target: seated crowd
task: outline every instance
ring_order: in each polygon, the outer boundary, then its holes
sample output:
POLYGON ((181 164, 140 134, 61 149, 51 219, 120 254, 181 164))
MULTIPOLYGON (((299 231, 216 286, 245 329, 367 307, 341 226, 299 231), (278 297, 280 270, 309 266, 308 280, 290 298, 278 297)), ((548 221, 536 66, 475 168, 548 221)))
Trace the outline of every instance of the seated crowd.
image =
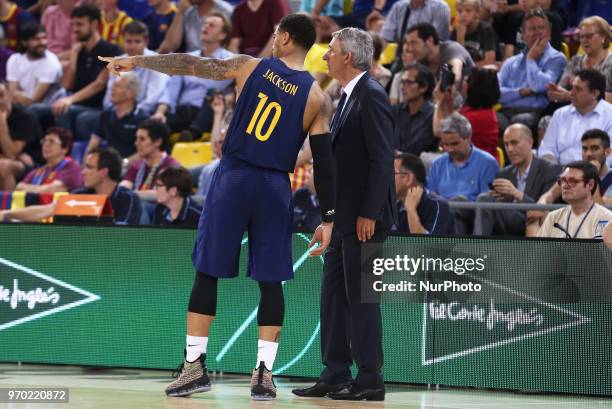
MULTIPOLYGON (((341 93, 339 83, 329 77, 322 57, 334 30, 353 25, 369 31, 376 47, 370 73, 387 89, 392 107, 396 155, 395 174, 398 214, 396 230, 404 233, 600 238, 612 216, 612 159, 610 143, 612 128, 612 64, 610 15, 572 17, 571 3, 560 0, 390 0, 379 2, 356 0, 349 14, 340 0, 301 0, 301 12, 311 15, 317 28, 317 42, 306 57, 306 67, 336 103, 341 93), (557 204, 566 205, 555 211, 526 210, 513 204, 557 204)), ((148 11, 117 0, 0 1, 0 136, 0 190, 16 195, 90 192, 107 196, 114 210, 115 223, 195 227, 217 165, 237 95, 233 83, 186 76, 172 76, 140 68, 113 78, 97 56, 129 56, 176 52, 222 59, 237 53, 269 58, 276 24, 291 11, 287 0, 234 1, 214 0, 148 0, 148 11), (212 161, 187 169, 171 154, 174 143, 194 141, 211 143, 212 161)), ((308 140, 299 156, 292 178, 295 228, 312 230, 320 223, 308 140)), ((1 221, 39 221, 53 216, 56 201, 29 206, 5 206, 0 211, 1 221)))

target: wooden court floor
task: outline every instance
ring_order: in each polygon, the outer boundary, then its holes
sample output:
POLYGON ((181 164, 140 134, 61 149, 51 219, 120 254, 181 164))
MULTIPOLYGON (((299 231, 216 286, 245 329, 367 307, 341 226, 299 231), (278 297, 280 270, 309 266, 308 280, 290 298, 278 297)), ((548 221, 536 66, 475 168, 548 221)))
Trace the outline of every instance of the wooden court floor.
POLYGON ((27 403, 0 403, 2 409, 40 408, 77 409, 119 409, 123 408, 154 409, 218 409, 245 408, 282 409, 286 408, 305 409, 329 408, 446 409, 539 409, 549 408, 586 409, 612 408, 612 399, 561 395, 535 394, 451 388, 429 388, 422 386, 388 385, 386 402, 341 402, 328 399, 299 398, 291 395, 291 389, 307 385, 305 381, 293 382, 283 377, 276 380, 280 395, 274 402, 255 402, 250 399, 249 388, 250 377, 231 375, 213 377, 213 390, 207 393, 195 395, 189 398, 166 398, 163 392, 164 387, 170 380, 170 371, 127 369, 92 369, 70 366, 57 366, 0 364, 0 388, 18 387, 22 388, 49 387, 69 388, 69 402, 37 404, 27 403))

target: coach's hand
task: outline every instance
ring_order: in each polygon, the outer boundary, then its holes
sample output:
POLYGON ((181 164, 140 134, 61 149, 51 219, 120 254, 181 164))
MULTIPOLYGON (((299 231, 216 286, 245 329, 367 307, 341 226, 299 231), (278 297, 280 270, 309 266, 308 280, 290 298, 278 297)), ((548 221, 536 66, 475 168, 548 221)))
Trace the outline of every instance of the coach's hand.
POLYGON ((322 223, 318 226, 313 235, 312 239, 307 247, 312 248, 316 243, 319 246, 309 252, 311 257, 321 256, 328 246, 331 240, 331 236, 333 228, 333 222, 329 223, 322 223))
POLYGON ((375 220, 362 217, 358 217, 356 224, 356 230, 357 236, 360 241, 364 242, 371 239, 374 234, 375 228, 375 220))

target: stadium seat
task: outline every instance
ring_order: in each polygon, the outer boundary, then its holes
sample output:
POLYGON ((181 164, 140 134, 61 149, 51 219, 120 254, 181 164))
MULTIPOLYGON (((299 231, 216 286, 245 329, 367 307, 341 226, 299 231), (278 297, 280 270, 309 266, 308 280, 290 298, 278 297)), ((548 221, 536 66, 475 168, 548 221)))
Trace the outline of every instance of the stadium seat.
POLYGON ((210 163, 212 160, 212 147, 210 142, 193 142, 185 143, 179 142, 174 145, 172 151, 171 156, 181 163, 182 166, 189 168, 210 163))
POLYGON ((570 50, 568 44, 564 42, 561 42, 561 50, 565 56, 568 61, 569 61, 570 57, 570 50))
POLYGON ((389 43, 384 49, 381 55, 380 61, 379 61, 381 65, 387 65, 392 63, 396 57, 397 49, 398 46, 397 43, 389 43))
POLYGON ((83 157, 88 144, 88 141, 74 141, 70 156, 75 162, 79 163, 79 164, 83 162, 83 157))
POLYGON ((504 150, 500 147, 499 146, 497 147, 498 159, 500 169, 504 167, 505 165, 504 150))

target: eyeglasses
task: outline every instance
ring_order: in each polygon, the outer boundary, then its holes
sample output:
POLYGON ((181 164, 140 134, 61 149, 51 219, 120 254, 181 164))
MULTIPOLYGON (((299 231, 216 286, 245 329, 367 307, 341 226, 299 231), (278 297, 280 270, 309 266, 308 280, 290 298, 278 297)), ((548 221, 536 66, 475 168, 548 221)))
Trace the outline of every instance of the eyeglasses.
POLYGON ((574 187, 577 183, 582 182, 584 182, 584 179, 578 179, 571 177, 560 177, 557 179, 557 183, 560 187, 564 184, 566 184, 570 186, 570 187, 574 187))
POLYGON ((402 79, 401 81, 400 79, 400 84, 403 85, 410 85, 418 83, 418 81, 414 80, 402 79))
POLYGON ((597 33, 580 33, 579 35, 579 39, 582 40, 590 40, 595 34, 599 34, 597 33))

